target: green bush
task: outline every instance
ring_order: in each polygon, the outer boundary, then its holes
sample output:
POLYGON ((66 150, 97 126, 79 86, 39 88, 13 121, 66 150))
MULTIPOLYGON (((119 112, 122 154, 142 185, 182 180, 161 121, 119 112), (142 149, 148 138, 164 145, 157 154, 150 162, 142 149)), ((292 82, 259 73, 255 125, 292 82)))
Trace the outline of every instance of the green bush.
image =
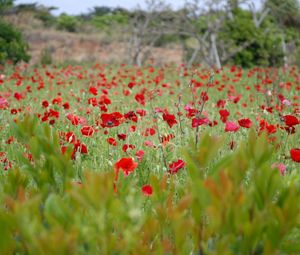
POLYGON ((47 28, 54 26, 56 23, 56 18, 53 16, 51 14, 48 10, 37 10, 35 14, 35 18, 36 18, 42 21, 44 26, 47 28))
POLYGON ((123 25, 123 26, 128 24, 128 17, 121 13, 117 12, 113 14, 111 13, 99 16, 94 16, 92 19, 92 23, 96 28, 103 29, 108 28, 114 25, 123 25))
POLYGON ((10 8, 13 4, 13 0, 0 0, 0 13, 1 15, 4 11, 5 12, 6 9, 10 8))
POLYGON ((261 66, 281 66, 283 63, 283 54, 281 46, 281 40, 278 28, 272 21, 270 18, 266 18, 260 28, 256 28, 250 12, 245 10, 237 9, 235 12, 234 20, 228 19, 225 23, 220 38, 226 42, 231 42, 233 50, 247 42, 249 42, 249 46, 232 57, 228 61, 228 63, 233 64, 240 65, 244 67, 252 67, 256 65, 261 66))
POLYGON ((30 57, 27 53, 28 47, 27 43, 23 40, 21 33, 10 25, 5 22, 0 20, 0 63, 3 64, 8 60, 13 61, 11 62, 16 63, 22 60, 26 62, 29 61, 30 57))
POLYGON ((70 32, 76 32, 77 30, 78 23, 76 17, 65 14, 61 14, 58 18, 57 23, 57 28, 60 30, 64 30, 70 32))

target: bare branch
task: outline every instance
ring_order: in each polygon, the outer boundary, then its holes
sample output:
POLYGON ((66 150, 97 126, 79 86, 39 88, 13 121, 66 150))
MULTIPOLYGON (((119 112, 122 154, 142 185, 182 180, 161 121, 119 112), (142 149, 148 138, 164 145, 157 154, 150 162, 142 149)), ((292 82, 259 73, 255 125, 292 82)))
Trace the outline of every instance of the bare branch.
POLYGON ((259 28, 263 21, 267 16, 269 14, 270 10, 269 8, 265 8, 260 15, 259 19, 257 16, 257 12, 255 8, 254 2, 252 0, 248 5, 249 9, 252 13, 253 19, 254 25, 255 23, 256 28, 259 28))

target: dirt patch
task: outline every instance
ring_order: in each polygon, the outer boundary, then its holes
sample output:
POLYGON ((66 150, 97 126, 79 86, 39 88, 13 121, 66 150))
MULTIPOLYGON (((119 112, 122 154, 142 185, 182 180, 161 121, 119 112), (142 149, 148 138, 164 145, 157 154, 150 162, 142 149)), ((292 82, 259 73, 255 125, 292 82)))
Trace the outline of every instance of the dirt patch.
MULTIPOLYGON (((126 63, 129 61, 127 47, 129 46, 125 43, 117 42, 108 43, 102 35, 90 35, 69 33, 56 31, 34 30, 27 31, 24 31, 24 35, 30 47, 29 53, 32 57, 30 63, 32 64, 36 64, 40 63, 42 53, 46 48, 50 53, 54 63, 62 63, 66 61, 83 62, 117 63, 126 63)), ((174 46, 169 48, 151 48, 151 54, 150 56, 153 60, 155 64, 159 64, 171 63, 180 64, 182 61, 182 50, 178 47, 174 46)))

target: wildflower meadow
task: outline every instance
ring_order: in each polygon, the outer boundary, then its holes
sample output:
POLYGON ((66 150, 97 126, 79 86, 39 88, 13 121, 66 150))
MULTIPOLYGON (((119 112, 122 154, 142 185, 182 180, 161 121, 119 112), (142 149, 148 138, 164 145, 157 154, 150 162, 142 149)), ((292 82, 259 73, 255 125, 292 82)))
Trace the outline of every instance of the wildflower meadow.
POLYGON ((98 64, 30 67, 25 64, 8 66, 0 71, 0 244, 0 254, 219 254, 270 254, 300 254, 300 69, 296 67, 243 69, 236 66, 226 66, 221 69, 206 68, 201 65, 190 67, 183 65, 164 65, 160 67, 98 64))

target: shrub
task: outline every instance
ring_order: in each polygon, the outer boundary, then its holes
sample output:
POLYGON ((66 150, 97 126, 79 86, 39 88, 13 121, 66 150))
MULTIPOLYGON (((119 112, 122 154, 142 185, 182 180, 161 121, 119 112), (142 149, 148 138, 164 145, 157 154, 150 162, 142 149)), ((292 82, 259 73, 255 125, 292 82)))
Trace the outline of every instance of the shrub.
POLYGON ((10 25, 5 22, 0 20, 0 63, 3 64, 8 60, 10 60, 14 63, 16 63, 22 60, 26 62, 28 62, 30 58, 30 57, 27 53, 28 47, 27 43, 23 40, 21 33, 10 25))
POLYGON ((111 26, 118 25, 123 25, 123 26, 128 24, 128 17, 122 13, 117 12, 113 14, 111 13, 100 16, 94 16, 92 20, 92 24, 97 28, 101 29, 110 28, 111 26))
POLYGON ((64 30, 70 32, 75 32, 77 31, 77 27, 78 23, 76 17, 65 14, 63 14, 59 16, 57 22, 58 23, 57 28, 60 30, 64 30))
POLYGON ((283 63, 283 53, 281 47, 281 40, 279 30, 269 17, 264 21, 260 28, 256 28, 252 19, 251 13, 245 10, 237 9, 235 12, 235 16, 234 20, 227 20, 224 25, 220 38, 226 42, 231 42, 233 49, 249 41, 249 46, 232 57, 228 62, 245 67, 251 67, 256 65, 263 66, 281 66, 283 63))

